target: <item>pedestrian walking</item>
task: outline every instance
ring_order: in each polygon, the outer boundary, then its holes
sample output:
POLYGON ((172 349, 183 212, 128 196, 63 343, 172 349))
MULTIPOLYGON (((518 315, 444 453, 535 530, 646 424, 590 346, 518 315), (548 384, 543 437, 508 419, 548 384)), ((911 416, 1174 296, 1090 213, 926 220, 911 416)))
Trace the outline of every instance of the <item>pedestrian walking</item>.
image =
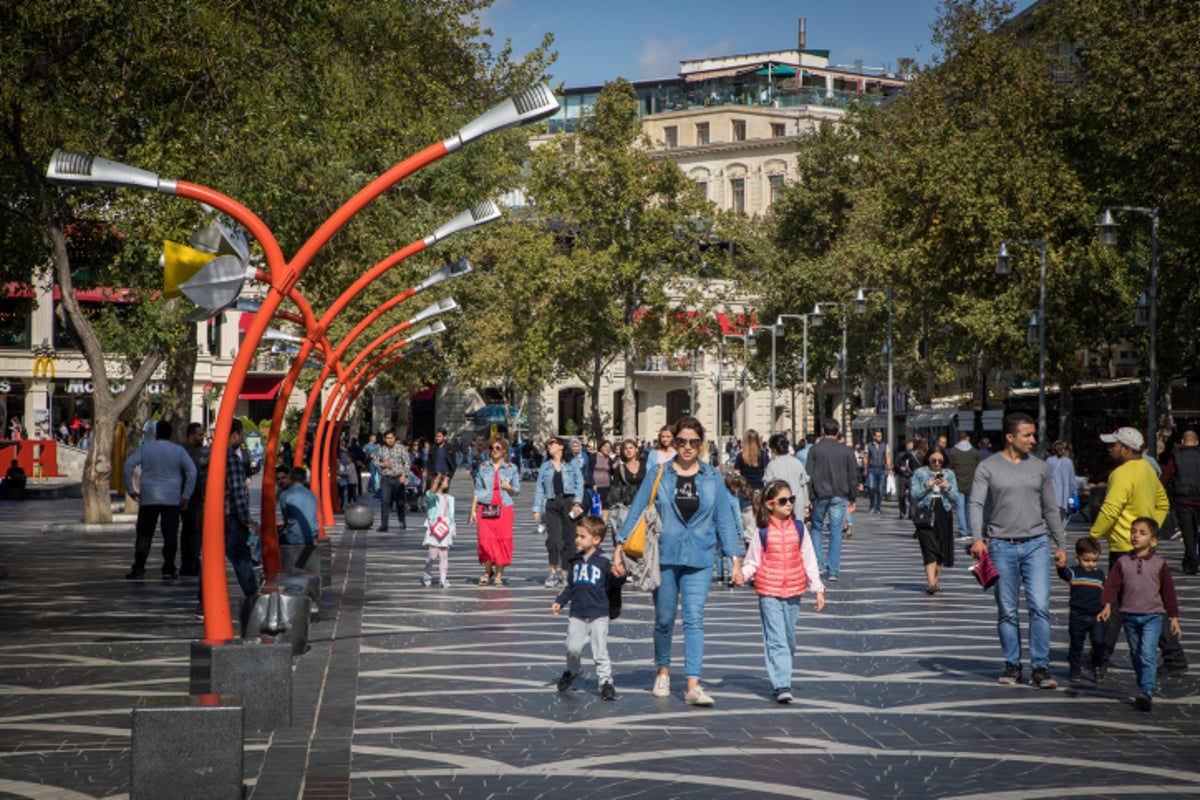
POLYGON ((915 536, 920 546, 927 582, 926 593, 932 596, 941 592, 940 579, 943 568, 948 569, 954 566, 954 549, 953 518, 957 500, 960 494, 955 473, 944 468, 945 456, 939 452, 929 454, 928 465, 917 469, 911 481, 911 498, 914 506, 915 536))
POLYGON ((397 442, 394 431, 387 431, 384 436, 384 442, 375 455, 374 460, 379 473, 381 502, 381 521, 377 532, 388 532, 391 510, 395 507, 400 530, 406 529, 406 505, 405 488, 410 468, 410 452, 404 444, 397 442))
POLYGON ((979 452, 971 444, 969 431, 960 433, 959 440, 953 447, 946 451, 947 466, 955 475, 958 487, 963 487, 963 491, 957 494, 956 509, 960 541, 968 541, 971 534, 969 516, 967 510, 967 493, 972 485, 975 471, 980 461, 979 452))
POLYGON ((764 485, 779 480, 786 481, 795 499, 792 512, 797 519, 803 520, 810 506, 808 487, 810 481, 806 466, 795 456, 790 454, 789 442, 785 434, 774 434, 768 441, 772 456, 764 472, 764 485))
POLYGON ((847 515, 854 511, 857 492, 862 488, 858 480, 861 473, 853 452, 839 440, 839 426, 836 420, 827 419, 822 424, 823 437, 811 447, 807 462, 813 507, 811 534, 820 567, 820 575, 833 582, 839 579, 843 529, 847 515), (823 551, 825 528, 828 527, 828 557, 823 551))
MULTIPOLYGON (((249 491, 247 484, 245 462, 240 452, 243 444, 244 429, 241 420, 235 418, 231 424, 226 455, 226 466, 224 504, 224 544, 225 556, 230 563, 243 594, 247 598, 257 593, 258 583, 249 543, 251 533, 258 534, 260 529, 259 523, 251 516, 249 491)), ((197 593, 198 602, 196 615, 198 619, 203 619, 203 581, 199 581, 197 593)))
POLYGON ((485 569, 478 581, 479 586, 504 584, 503 571, 512 561, 514 541, 513 537, 514 517, 513 498, 520 493, 520 470, 508 460, 508 440, 494 436, 488 446, 489 458, 477 467, 473 478, 474 487, 468 524, 474 524, 478 521, 477 549, 478 561, 485 569))
POLYGON ((883 431, 876 429, 872 434, 872 439, 867 445, 863 453, 863 465, 864 469, 863 480, 867 487, 869 506, 869 512, 878 515, 882 513, 882 501, 886 488, 886 476, 891 472, 893 461, 889 443, 883 442, 883 431))
POLYGON ((736 455, 733 462, 733 474, 742 477, 754 492, 761 491, 764 485, 764 477, 770 458, 757 431, 752 429, 746 431, 743 436, 741 452, 736 455))
MULTIPOLYGON (((920 460, 914 448, 914 440, 908 440, 905 444, 905 449, 896 457, 894 470, 897 486, 897 494, 899 510, 898 518, 902 519, 910 516, 910 496, 913 476, 921 464, 920 460)), ((961 491, 969 491, 969 486, 964 486, 961 491)))
POLYGON ((1181 566, 1184 575, 1196 575, 1200 569, 1200 552, 1198 548, 1198 528, 1200 524, 1200 438, 1195 430, 1186 430, 1183 435, 1180 443, 1164 466, 1161 479, 1165 487, 1169 487, 1171 503, 1183 537, 1184 549, 1181 566))
POLYGON ((1090 638, 1092 645, 1091 661, 1093 678, 1096 683, 1103 683, 1106 671, 1105 623, 1098 618, 1103 606, 1101 599, 1106 578, 1104 570, 1098 568, 1100 549, 1098 542, 1090 537, 1082 537, 1075 542, 1076 565, 1072 567, 1057 567, 1058 576, 1070 585, 1069 646, 1068 658, 1070 683, 1082 682, 1082 667, 1084 643, 1090 638))
POLYGON ((582 504, 584 489, 583 478, 578 463, 572 459, 564 459, 564 452, 569 443, 560 437, 553 437, 546 442, 547 458, 539 469, 535 490, 533 517, 535 524, 545 523, 546 529, 546 545, 549 564, 549 574, 544 584, 547 589, 565 585, 567 564, 574 555, 574 522, 583 514, 582 504))
POLYGON ((579 520, 574 536, 575 554, 570 561, 566 584, 551 606, 552 613, 557 616, 564 607, 570 606, 566 650, 567 667, 557 682, 558 692, 565 692, 582 673, 582 653, 584 646, 590 642, 601 699, 607 701, 616 700, 612 666, 607 647, 609 621, 612 614, 610 595, 619 580, 613 573, 611 563, 600 549, 606 530, 605 522, 598 516, 586 516, 579 520))
POLYGON ((753 579, 758 598, 763 634, 766 669, 772 685, 773 699, 782 705, 794 700, 791 684, 796 637, 795 629, 802 597, 807 590, 816 595, 816 611, 820 612, 825 606, 825 588, 819 577, 819 568, 811 536, 806 536, 803 522, 792 514, 797 498, 786 481, 776 480, 767 483, 754 502, 756 533, 749 538, 749 546, 739 586, 753 579))
POLYGON ((1054 442, 1051 448, 1052 455, 1046 459, 1046 463, 1052 474, 1052 480, 1054 487, 1056 501, 1061 516, 1065 523, 1071 511, 1071 499, 1075 492, 1076 477, 1074 464, 1071 458, 1069 443, 1059 440, 1054 442))
POLYGON ((128 495, 139 502, 136 525, 135 556, 131 571, 125 577, 129 579, 140 579, 144 577, 146 564, 154 534, 161 519, 163 540, 161 573, 163 578, 174 579, 177 575, 176 557, 181 510, 186 509, 196 483, 197 473, 196 465, 183 447, 170 441, 173 426, 165 420, 159 420, 154 428, 155 438, 145 443, 125 460, 123 474, 125 485, 132 488, 135 467, 141 467, 140 491, 129 490, 128 495))
POLYGON ((186 507, 182 508, 180 515, 181 529, 180 560, 180 576, 198 576, 200 571, 200 559, 206 484, 209 458, 209 449, 205 444, 205 434, 203 425, 193 422, 187 427, 184 448, 196 467, 197 475, 195 487, 186 507))
POLYGON ((425 484, 429 484, 433 476, 444 476, 452 480, 456 465, 456 460, 447 441, 447 432, 443 429, 439 429, 435 434, 433 443, 429 448, 427 457, 424 462, 425 470, 425 484))
POLYGON ((448 574, 448 553, 456 533, 455 512, 455 498, 447 493, 450 479, 448 474, 435 474, 425 494, 426 515, 425 526, 426 532, 422 544, 429 548, 422 575, 422 583, 426 588, 432 585, 432 567, 435 562, 439 564, 439 587, 449 589, 448 574))
POLYGON ((1066 565, 1064 529, 1055 501, 1050 471, 1043 461, 1030 454, 1036 443, 1035 420, 1023 413, 1011 413, 1004 418, 1005 447, 997 454, 979 463, 974 476, 970 497, 971 555, 977 559, 988 553, 998 573, 995 596, 998 610, 998 632, 1005 662, 999 683, 1016 684, 1022 680, 1021 647, 1018 611, 1019 595, 1023 589, 1029 613, 1029 649, 1032 673, 1030 683, 1034 688, 1053 689, 1058 686, 1049 669, 1051 631, 1049 607, 1051 550, 1050 539, 1054 542, 1053 562, 1060 567, 1066 565), (984 504, 990 504, 990 517, 984 529, 984 504))

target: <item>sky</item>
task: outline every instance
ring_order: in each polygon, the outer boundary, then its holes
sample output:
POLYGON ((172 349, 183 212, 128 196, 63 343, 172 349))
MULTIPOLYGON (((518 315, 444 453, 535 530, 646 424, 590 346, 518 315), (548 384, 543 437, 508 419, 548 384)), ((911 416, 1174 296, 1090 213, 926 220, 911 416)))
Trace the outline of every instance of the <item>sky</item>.
POLYGON ((634 80, 675 76, 680 60, 797 48, 798 19, 806 18, 807 48, 830 50, 830 64, 851 65, 860 58, 865 66, 896 67, 899 58, 910 57, 923 64, 932 58, 931 27, 938 14, 940 0, 759 0, 745 4, 728 0, 497 0, 481 16, 482 25, 492 29, 497 47, 510 37, 517 58, 537 46, 546 32, 553 33, 558 59, 551 67, 552 86, 561 81, 568 87, 598 85, 619 76, 634 80))

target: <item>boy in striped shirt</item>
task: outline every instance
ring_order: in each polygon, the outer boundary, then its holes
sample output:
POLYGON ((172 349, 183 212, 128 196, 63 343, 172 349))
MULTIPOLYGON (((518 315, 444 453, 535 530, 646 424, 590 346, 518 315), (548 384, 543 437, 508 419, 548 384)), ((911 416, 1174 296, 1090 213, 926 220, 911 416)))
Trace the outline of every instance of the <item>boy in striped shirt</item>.
POLYGON ((1102 608, 1101 598, 1106 577, 1104 571, 1099 568, 1100 548, 1097 540, 1086 536, 1076 541, 1076 565, 1057 568, 1058 576, 1070 585, 1069 648, 1069 681, 1076 684, 1082 681, 1082 656, 1085 639, 1090 636, 1092 644, 1092 656, 1093 676, 1096 683, 1103 683, 1106 669, 1105 654, 1105 624, 1096 618, 1102 608))

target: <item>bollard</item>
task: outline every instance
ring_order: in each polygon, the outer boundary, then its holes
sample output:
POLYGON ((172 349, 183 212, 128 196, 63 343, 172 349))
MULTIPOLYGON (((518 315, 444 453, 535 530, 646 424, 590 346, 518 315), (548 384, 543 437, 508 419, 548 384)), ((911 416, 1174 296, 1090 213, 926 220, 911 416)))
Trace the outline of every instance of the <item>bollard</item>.
POLYGON ((243 697, 244 722, 246 730, 268 730, 291 725, 292 677, 292 645, 288 642, 277 641, 270 637, 258 637, 251 639, 192 641, 189 688, 190 694, 235 694, 243 697))
POLYGON ((243 796, 243 756, 244 718, 243 697, 235 695, 204 694, 140 698, 133 711, 130 800, 169 798, 176 800, 240 800, 243 796))
POLYGON ((306 651, 311 611, 311 600, 304 590, 294 591, 283 585, 276 579, 270 579, 263 582, 257 594, 247 598, 242 610, 241 621, 242 634, 244 638, 270 637, 279 642, 286 642, 291 646, 293 655, 301 655, 306 651))
POLYGON ((281 573, 275 576, 275 582, 283 593, 301 593, 306 595, 310 602, 309 609, 310 619, 314 620, 318 617, 321 592, 321 582, 320 575, 314 572, 281 573))
POLYGON ((372 506, 366 503, 357 502, 347 505, 343 510, 344 521, 347 528, 353 530, 367 530, 371 528, 373 524, 373 510, 372 506))

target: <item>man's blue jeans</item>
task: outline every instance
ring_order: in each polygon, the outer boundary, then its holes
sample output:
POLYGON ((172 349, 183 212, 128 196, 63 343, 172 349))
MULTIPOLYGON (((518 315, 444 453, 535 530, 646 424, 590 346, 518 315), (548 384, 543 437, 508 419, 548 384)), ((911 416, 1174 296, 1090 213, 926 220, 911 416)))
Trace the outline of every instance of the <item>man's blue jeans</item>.
POLYGON ((795 629, 800 606, 800 596, 782 598, 759 595, 759 605, 764 637, 764 649, 767 673, 773 689, 790 689, 793 664, 793 656, 796 640, 795 629))
POLYGON ((653 591, 655 610, 654 642, 655 666, 659 668, 669 667, 671 660, 672 639, 678 605, 682 605, 684 640, 685 672, 687 678, 701 679, 702 673, 703 649, 703 620, 704 608, 711 583, 711 567, 695 568, 677 565, 663 565, 660 569, 661 585, 653 591))
POLYGON ((846 515, 847 499, 843 497, 818 498, 813 504, 811 537, 818 560, 821 572, 833 576, 838 574, 840 566, 840 557, 842 542, 842 530, 846 515), (829 551, 827 560, 824 554, 822 538, 824 534, 826 521, 829 526, 829 551))
POLYGON ((1156 683, 1157 655, 1158 645, 1163 626, 1163 614, 1124 614, 1124 624, 1131 651, 1131 658, 1140 694, 1153 696, 1156 683))
POLYGON ((996 601, 998 608, 998 630, 1005 663, 1021 664, 1021 648, 1018 609, 1020 592, 1023 587, 1029 614, 1029 647, 1031 664, 1034 669, 1048 668, 1051 631, 1049 608, 1051 555, 1048 536, 1042 535, 1018 542, 990 539, 988 544, 989 552, 999 576, 996 586, 996 601))
POLYGON ((876 468, 868 468, 868 477, 867 486, 869 502, 869 510, 881 511, 881 504, 886 486, 886 469, 882 467, 876 468))
POLYGON ((971 486, 964 489, 960 486, 956 502, 956 510, 959 528, 959 536, 970 536, 968 511, 967 507, 971 486))

